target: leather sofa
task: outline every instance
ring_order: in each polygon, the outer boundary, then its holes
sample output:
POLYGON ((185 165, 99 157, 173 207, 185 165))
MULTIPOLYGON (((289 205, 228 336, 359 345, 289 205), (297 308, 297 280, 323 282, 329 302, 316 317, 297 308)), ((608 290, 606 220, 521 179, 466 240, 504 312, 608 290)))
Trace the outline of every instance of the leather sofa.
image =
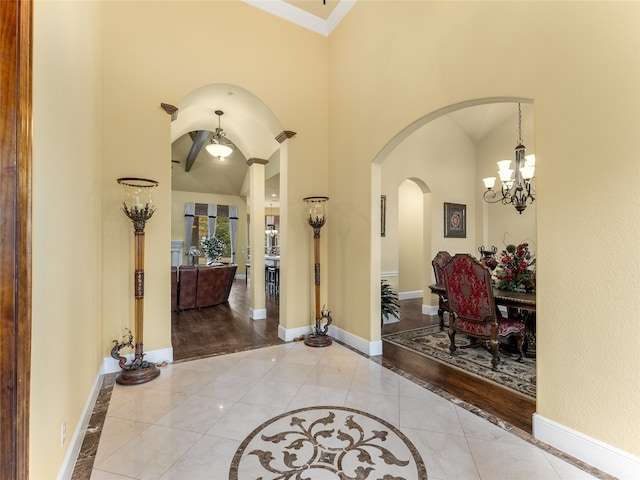
POLYGON ((193 308, 202 308, 217 305, 227 301, 234 281, 237 265, 222 265, 210 266, 201 265, 197 266, 180 266, 178 270, 178 278, 177 287, 178 297, 177 308, 181 310, 193 308))
POLYGON ((171 269, 171 311, 176 311, 178 303, 177 291, 178 275, 178 270, 176 266, 172 266, 171 269))

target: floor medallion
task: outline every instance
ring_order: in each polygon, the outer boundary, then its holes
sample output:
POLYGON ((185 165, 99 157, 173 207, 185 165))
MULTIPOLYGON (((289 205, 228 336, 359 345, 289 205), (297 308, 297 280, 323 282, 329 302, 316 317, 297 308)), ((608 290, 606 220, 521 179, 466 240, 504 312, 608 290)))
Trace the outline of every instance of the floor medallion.
POLYGON ((354 480, 427 480, 427 475, 423 460, 414 446, 406 436, 391 424, 368 413, 346 407, 316 406, 288 412, 271 419, 256 428, 240 445, 233 458, 228 480, 259 479, 263 480, 290 479, 323 480, 327 479, 354 480))

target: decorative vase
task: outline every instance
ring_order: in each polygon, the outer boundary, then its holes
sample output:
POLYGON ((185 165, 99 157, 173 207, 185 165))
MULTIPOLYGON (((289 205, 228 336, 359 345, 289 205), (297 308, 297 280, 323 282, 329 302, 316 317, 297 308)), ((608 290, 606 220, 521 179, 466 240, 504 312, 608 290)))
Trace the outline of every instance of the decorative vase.
POLYGON ((487 267, 492 271, 497 265, 497 261, 495 255, 497 252, 497 248, 494 246, 491 247, 491 249, 487 249, 486 250, 484 246, 480 246, 478 250, 481 256, 480 260, 483 260, 487 267))

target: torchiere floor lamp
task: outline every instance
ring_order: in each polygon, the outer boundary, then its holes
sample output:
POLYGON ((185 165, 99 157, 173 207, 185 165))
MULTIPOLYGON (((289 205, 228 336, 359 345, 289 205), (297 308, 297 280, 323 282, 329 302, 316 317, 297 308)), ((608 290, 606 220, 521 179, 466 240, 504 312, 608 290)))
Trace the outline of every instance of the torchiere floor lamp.
POLYGON ((325 347, 332 344, 332 339, 327 333, 332 320, 330 312, 320 308, 320 252, 319 247, 320 231, 326 220, 325 205, 329 198, 321 196, 315 196, 302 199, 308 204, 308 223, 313 228, 314 236, 314 258, 315 280, 315 331, 307 336, 304 341, 306 345, 314 347, 325 347), (323 319, 325 322, 323 326, 323 319))
POLYGON ((158 181, 139 178, 120 178, 116 181, 124 187, 124 199, 122 209, 125 214, 133 223, 135 235, 135 261, 134 284, 135 308, 135 347, 132 343, 133 337, 130 332, 128 342, 118 344, 117 340, 113 341, 117 344, 112 348, 111 356, 119 361, 119 365, 122 371, 116 378, 117 384, 132 385, 146 383, 160 376, 160 371, 153 362, 144 361, 143 342, 144 277, 144 230, 146 221, 150 219, 155 210, 152 198, 152 189, 158 185, 158 181), (126 346, 135 348, 135 357, 131 363, 127 365, 125 357, 119 356, 119 350, 126 346))

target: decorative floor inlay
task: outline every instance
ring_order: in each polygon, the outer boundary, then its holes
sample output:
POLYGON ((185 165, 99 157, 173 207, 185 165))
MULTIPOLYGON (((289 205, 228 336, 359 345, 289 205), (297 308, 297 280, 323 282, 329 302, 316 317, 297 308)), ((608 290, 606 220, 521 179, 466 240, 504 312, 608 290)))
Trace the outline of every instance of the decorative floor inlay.
MULTIPOLYGON (((382 340, 431 358, 435 360, 496 383, 534 399, 536 398, 536 372, 535 359, 524 358, 524 363, 519 363, 514 360, 515 354, 511 359, 501 351, 497 371, 491 370, 491 353, 482 348, 457 349, 455 357, 451 355, 449 350, 450 342, 447 331, 440 331, 437 325, 403 332, 384 335, 382 340)), ((469 339, 463 335, 456 335, 456 346, 461 347, 469 344, 469 339)))
POLYGON ((258 479, 267 480, 305 479, 310 480, 338 479, 343 480, 427 480, 427 475, 423 460, 415 447, 406 436, 391 424, 368 413, 346 407, 326 406, 317 406, 290 411, 273 418, 256 428, 240 445, 232 461, 228 480, 258 479))

